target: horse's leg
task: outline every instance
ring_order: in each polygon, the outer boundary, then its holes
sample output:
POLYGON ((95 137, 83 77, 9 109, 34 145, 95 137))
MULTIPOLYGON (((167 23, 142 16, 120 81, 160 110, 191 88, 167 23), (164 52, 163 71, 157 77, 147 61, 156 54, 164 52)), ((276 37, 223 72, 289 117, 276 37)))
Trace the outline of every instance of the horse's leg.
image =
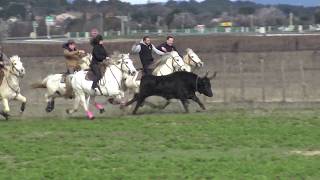
POLYGON ((68 109, 65 111, 69 114, 71 114, 78 111, 79 106, 80 102, 80 97, 77 95, 76 95, 74 100, 73 109, 68 109))
POLYGON ((26 97, 25 97, 20 94, 18 94, 16 98, 16 100, 20 101, 21 102, 22 102, 20 109, 20 112, 23 113, 25 109, 27 100, 26 97))
POLYGON ((95 101, 95 96, 94 96, 91 98, 93 103, 97 110, 99 110, 100 114, 104 113, 105 111, 105 110, 102 104, 95 101))
POLYGON ((45 109, 47 113, 48 111, 48 113, 53 111, 55 107, 55 98, 57 94, 55 93, 51 94, 53 93, 46 92, 48 93, 45 93, 45 99, 47 103, 47 107, 45 109))
MULTIPOLYGON (((82 93, 78 96, 80 97, 80 102, 82 105, 85 111, 87 116, 90 120, 94 119, 94 115, 93 112, 89 111, 87 102, 86 97, 84 93, 82 93)), ((90 97, 89 95, 88 99, 90 97)))
POLYGON ((196 95, 194 95, 191 99, 197 103, 198 103, 200 107, 204 110, 206 110, 206 109, 204 105, 196 95))
POLYGON ((3 111, 0 112, 1 115, 5 117, 6 120, 10 119, 9 118, 9 113, 10 109, 8 101, 8 99, 4 98, 3 97, 2 102, 4 107, 3 111))

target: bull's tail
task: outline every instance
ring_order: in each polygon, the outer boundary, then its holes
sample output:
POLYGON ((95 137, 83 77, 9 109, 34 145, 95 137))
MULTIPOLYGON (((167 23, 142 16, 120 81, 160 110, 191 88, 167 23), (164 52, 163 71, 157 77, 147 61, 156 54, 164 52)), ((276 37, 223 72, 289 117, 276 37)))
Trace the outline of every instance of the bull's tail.
POLYGON ((47 84, 48 77, 46 77, 41 83, 39 82, 31 84, 31 88, 34 89, 42 88, 43 89, 47 88, 46 84, 47 84))

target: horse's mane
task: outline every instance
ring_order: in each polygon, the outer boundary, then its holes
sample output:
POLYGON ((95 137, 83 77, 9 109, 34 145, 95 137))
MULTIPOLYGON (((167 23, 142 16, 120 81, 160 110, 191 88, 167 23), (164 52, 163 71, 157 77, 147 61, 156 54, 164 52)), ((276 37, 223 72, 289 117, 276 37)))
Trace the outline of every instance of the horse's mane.
POLYGON ((14 55, 9 58, 10 60, 11 61, 16 60, 20 61, 20 57, 18 55, 14 55))
POLYGON ((166 63, 167 59, 168 59, 172 56, 171 55, 172 52, 168 53, 164 54, 166 55, 161 56, 161 58, 157 61, 154 62, 149 66, 153 67, 157 67, 161 65, 166 63))

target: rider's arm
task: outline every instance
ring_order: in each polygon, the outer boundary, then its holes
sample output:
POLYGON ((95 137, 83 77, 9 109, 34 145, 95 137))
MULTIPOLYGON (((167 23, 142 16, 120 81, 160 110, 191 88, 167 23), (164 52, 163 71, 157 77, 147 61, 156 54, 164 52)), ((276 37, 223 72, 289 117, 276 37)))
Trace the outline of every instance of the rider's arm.
POLYGON ((72 51, 64 50, 64 55, 67 57, 74 57, 79 55, 80 54, 78 50, 74 51, 72 51))
POLYGON ((140 44, 134 44, 132 47, 132 52, 137 53, 139 53, 141 51, 141 47, 140 44))
POLYGON ((97 61, 101 62, 106 59, 107 55, 108 56, 105 50, 106 49, 100 48, 94 48, 92 53, 93 57, 95 57, 97 61))
POLYGON ((2 55, 2 61, 3 65, 8 65, 10 61, 10 60, 3 52, 2 55))
POLYGON ((177 52, 182 59, 183 57, 179 52, 175 46, 173 46, 173 50, 177 52))
POLYGON ((159 50, 153 45, 152 44, 152 49, 156 54, 160 55, 164 55, 165 53, 159 50))

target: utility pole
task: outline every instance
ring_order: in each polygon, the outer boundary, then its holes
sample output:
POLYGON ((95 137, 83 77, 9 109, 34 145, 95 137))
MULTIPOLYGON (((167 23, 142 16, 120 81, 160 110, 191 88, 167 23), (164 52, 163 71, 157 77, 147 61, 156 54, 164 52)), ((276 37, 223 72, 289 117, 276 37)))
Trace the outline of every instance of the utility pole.
POLYGON ((291 11, 289 14, 289 26, 293 26, 293 21, 294 15, 291 11))
POLYGON ((116 18, 120 19, 121 23, 121 35, 125 35, 125 23, 129 21, 129 20, 128 16, 115 16, 116 18))

